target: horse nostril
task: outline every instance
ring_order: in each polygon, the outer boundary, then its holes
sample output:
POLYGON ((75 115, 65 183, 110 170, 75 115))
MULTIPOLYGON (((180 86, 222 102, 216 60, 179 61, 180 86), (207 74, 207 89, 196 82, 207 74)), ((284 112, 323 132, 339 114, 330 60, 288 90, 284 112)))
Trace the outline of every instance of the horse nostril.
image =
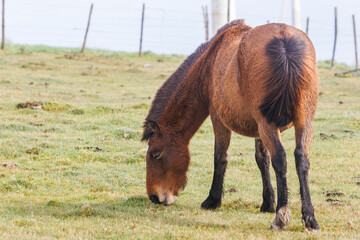
POLYGON ((160 204, 159 198, 155 195, 154 194, 150 196, 151 203, 152 202, 158 204, 160 204))

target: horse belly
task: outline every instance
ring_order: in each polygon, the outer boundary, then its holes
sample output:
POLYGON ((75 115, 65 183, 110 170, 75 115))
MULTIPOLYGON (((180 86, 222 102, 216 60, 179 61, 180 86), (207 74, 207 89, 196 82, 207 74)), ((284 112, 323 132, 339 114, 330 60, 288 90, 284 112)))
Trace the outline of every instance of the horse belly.
POLYGON ((255 121, 251 121, 241 120, 239 121, 228 121, 226 125, 233 131, 239 134, 250 137, 255 137, 253 138, 259 137, 258 129, 257 124, 255 121))
POLYGON ((240 99, 234 104, 229 105, 229 99, 225 99, 220 97, 216 99, 218 100, 213 104, 217 116, 226 127, 231 130, 239 134, 250 137, 259 137, 258 128, 257 122, 256 122, 251 113, 247 108, 246 104, 240 99))

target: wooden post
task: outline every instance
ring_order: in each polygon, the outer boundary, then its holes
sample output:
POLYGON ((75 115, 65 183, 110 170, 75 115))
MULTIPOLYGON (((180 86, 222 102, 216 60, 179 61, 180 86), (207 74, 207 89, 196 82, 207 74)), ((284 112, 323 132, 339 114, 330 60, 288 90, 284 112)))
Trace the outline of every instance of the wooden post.
POLYGON ((86 31, 84 38, 83 44, 82 48, 81 53, 84 53, 86 43, 88 31, 89 29, 91 18, 93 8, 93 4, 92 2, 90 9, 88 20, 86 31))
POLYGON ((207 4, 206 6, 202 6, 203 15, 204 19, 205 31, 205 40, 208 41, 209 39, 209 24, 208 15, 208 11, 207 4))
POLYGON ((5 48, 5 16, 4 18, 5 12, 5 0, 2 0, 2 42, 1 49, 4 50, 5 48))
POLYGON ((229 24, 230 20, 230 0, 228 0, 228 4, 227 15, 227 21, 229 24))
POLYGON ((309 17, 307 17, 306 24, 306 33, 308 36, 309 22, 309 17))
POLYGON ((352 16, 353 22, 353 27, 354 37, 355 53, 356 71, 358 68, 358 58, 357 45, 356 30, 355 17, 354 13, 352 16))
POLYGON ((337 35, 337 8, 336 6, 334 10, 335 16, 335 33, 334 44, 332 57, 331 68, 332 69, 334 68, 334 64, 335 52, 336 47, 337 35))
POLYGON ((145 3, 143 3, 142 13, 141 28, 140 41, 139 52, 139 56, 143 55, 142 54, 142 49, 143 33, 144 21, 145 7, 145 3))

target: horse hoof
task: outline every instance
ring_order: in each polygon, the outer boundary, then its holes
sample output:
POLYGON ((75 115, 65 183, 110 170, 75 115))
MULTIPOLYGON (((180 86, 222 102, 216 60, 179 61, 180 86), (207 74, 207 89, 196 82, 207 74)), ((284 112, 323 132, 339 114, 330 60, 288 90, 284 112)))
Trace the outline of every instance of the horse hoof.
POLYGON ((204 209, 208 209, 206 210, 213 209, 211 210, 218 208, 221 204, 221 200, 217 200, 212 198, 210 196, 201 204, 201 208, 204 209))
POLYGON ((274 206, 264 202, 261 207, 260 210, 260 212, 265 212, 274 213, 275 211, 274 206))
POLYGON ((286 229, 286 225, 290 222, 290 211, 288 207, 286 206, 282 207, 281 207, 278 211, 275 218, 270 227, 271 230, 282 230, 286 229))
POLYGON ((315 218, 316 217, 310 216, 306 216, 303 218, 305 222, 305 231, 312 232, 316 231, 320 231, 320 228, 315 218))

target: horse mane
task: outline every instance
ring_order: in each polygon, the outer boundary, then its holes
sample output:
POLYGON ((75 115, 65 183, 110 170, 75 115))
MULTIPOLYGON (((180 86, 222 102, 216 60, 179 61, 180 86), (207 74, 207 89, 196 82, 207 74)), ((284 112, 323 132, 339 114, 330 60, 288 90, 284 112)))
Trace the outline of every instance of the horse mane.
POLYGON ((214 40, 221 34, 228 29, 234 26, 238 26, 245 25, 244 19, 239 19, 231 22, 218 29, 216 35, 212 37, 208 42, 203 43, 191 54, 165 82, 162 86, 157 92, 153 101, 150 109, 143 126, 144 130, 143 133, 142 140, 148 140, 154 132, 153 129, 154 124, 157 124, 170 100, 176 89, 184 80, 186 75, 192 66, 204 53, 210 46, 214 40))

